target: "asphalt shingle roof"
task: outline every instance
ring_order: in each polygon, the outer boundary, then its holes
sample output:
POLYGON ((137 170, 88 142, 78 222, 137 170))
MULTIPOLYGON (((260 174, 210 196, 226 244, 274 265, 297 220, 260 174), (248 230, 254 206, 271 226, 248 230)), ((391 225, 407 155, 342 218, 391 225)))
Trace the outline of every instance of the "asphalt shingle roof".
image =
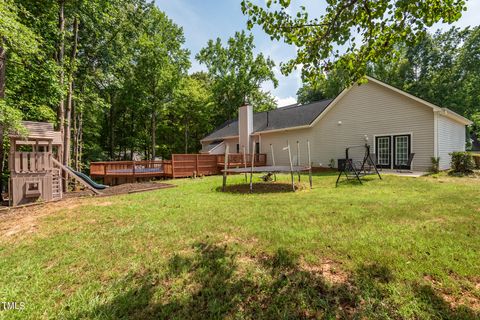
MULTIPOLYGON (((253 132, 265 131, 283 129, 311 124, 327 107, 334 99, 328 99, 304 105, 294 105, 275 109, 270 111, 255 113, 253 115, 253 132)), ((228 121, 219 128, 204 138, 204 140, 220 140, 230 136, 238 136, 238 120, 228 121)))

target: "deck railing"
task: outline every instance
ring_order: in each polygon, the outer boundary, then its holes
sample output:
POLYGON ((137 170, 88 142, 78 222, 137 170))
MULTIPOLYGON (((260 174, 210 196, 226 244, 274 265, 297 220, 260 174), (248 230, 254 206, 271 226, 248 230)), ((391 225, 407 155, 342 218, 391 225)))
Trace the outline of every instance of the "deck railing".
MULTIPOLYGON (((94 162, 90 163, 90 175, 93 177, 103 177, 107 176, 116 177, 165 177, 172 178, 219 174, 221 169, 224 164, 225 155, 193 154, 173 154, 171 160, 120 161, 94 162)), ((243 154, 229 154, 228 163, 228 167, 237 167, 244 166, 243 154)), ((254 159, 255 166, 259 166, 266 165, 266 154, 255 154, 254 159)), ((251 166, 251 155, 246 155, 246 162, 247 166, 251 166)))
MULTIPOLYGON (((245 166, 245 161, 246 163, 246 167, 251 166, 252 158, 252 154, 246 154, 236 153, 234 154, 229 154, 228 157, 228 164, 226 164, 230 167, 235 166, 242 167, 240 166, 245 166)), ((254 166, 265 166, 266 164, 266 154, 254 154, 254 166)), ((218 165, 224 165, 225 157, 224 155, 217 155, 217 159, 218 165)))
POLYGON ((150 176, 162 176, 164 171, 164 165, 165 161, 159 160, 153 160, 149 161, 120 161, 98 162, 92 162, 90 165, 90 175, 94 177, 103 176, 131 176, 135 177, 150 176))
POLYGON ((14 152, 10 154, 11 160, 9 161, 10 167, 10 171, 17 173, 28 173, 49 172, 53 169, 52 156, 53 156, 51 152, 14 152))

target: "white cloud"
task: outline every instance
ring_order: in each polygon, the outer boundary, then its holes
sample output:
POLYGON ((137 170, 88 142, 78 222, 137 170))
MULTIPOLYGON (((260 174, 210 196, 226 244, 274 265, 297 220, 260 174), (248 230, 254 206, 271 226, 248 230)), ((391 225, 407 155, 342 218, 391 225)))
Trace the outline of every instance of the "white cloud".
POLYGON ((297 102, 296 98, 289 96, 290 97, 282 98, 276 97, 277 106, 278 108, 294 104, 298 103, 297 102))

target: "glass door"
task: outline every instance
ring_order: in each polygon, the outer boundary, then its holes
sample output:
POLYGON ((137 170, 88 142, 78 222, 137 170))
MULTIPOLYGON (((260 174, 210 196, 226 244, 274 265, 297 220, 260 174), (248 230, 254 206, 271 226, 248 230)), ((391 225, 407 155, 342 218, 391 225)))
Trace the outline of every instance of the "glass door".
POLYGON ((410 169, 410 165, 408 162, 411 151, 411 135, 399 135, 394 137, 394 169, 410 169))
POLYGON ((391 137, 389 136, 378 136, 375 141, 376 145, 377 166, 381 168, 391 168, 391 155, 392 151, 391 146, 391 137))

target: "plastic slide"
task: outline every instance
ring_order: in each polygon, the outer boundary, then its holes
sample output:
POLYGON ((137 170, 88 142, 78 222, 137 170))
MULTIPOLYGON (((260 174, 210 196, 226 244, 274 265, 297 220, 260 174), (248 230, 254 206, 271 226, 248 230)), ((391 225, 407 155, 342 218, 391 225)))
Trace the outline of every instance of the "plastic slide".
POLYGON ((88 176, 81 172, 76 171, 72 168, 71 167, 67 167, 71 172, 79 177, 87 183, 92 187, 98 190, 102 190, 108 187, 108 186, 101 184, 99 184, 94 181, 88 176))

